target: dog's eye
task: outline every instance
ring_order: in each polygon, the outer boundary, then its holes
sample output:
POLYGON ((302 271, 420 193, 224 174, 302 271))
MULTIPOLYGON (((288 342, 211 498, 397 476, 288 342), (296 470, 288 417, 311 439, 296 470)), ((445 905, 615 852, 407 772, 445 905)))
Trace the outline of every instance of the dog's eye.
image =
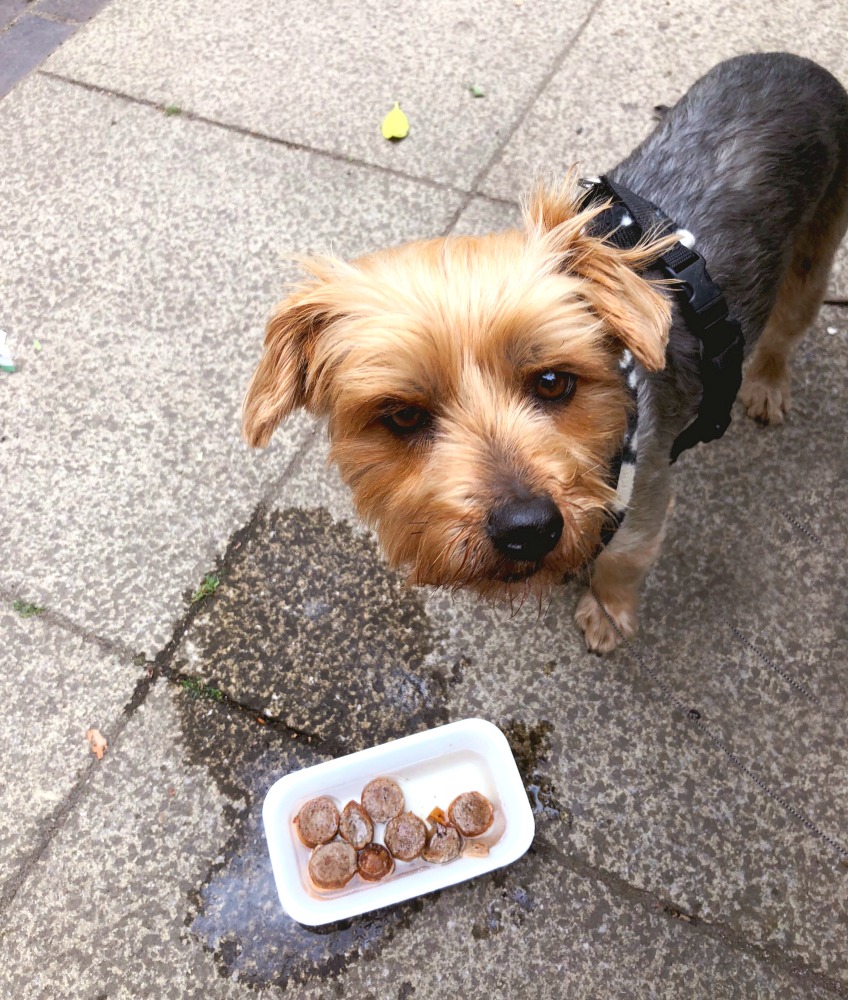
POLYGON ((546 371, 534 376, 532 383, 532 388, 538 398, 544 401, 565 401, 571 398, 575 390, 577 382, 576 376, 568 372, 546 371))
POLYGON ((416 405, 409 405, 385 415, 382 420, 385 426, 393 433, 399 436, 407 436, 424 429, 431 422, 431 414, 426 410, 416 405))

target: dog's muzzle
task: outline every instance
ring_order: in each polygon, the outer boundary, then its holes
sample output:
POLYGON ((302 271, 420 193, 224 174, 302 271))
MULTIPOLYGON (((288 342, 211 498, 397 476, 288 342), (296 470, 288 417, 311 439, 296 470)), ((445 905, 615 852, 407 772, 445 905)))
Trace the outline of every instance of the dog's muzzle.
POLYGON ((513 500, 492 509, 487 524, 487 533, 497 551, 512 561, 538 561, 555 548, 562 534, 564 523, 559 509, 550 497, 543 495, 520 500, 513 500))

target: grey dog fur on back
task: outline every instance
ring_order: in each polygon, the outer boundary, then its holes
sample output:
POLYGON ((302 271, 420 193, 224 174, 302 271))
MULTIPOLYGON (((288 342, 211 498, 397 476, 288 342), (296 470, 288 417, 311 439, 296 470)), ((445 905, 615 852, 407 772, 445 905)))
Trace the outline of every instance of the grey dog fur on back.
MULTIPOLYGON (((732 316, 741 322, 747 354, 763 330, 792 257, 797 237, 819 212, 833 210, 848 197, 848 95, 842 85, 817 63, 788 53, 743 55, 723 62, 697 81, 654 130, 610 175, 656 205, 678 225, 692 232, 710 273, 724 293, 732 316)), ((697 360, 698 345, 675 308, 666 372, 651 378, 651 394, 662 413, 663 438, 675 435, 694 415, 700 395, 697 360)))

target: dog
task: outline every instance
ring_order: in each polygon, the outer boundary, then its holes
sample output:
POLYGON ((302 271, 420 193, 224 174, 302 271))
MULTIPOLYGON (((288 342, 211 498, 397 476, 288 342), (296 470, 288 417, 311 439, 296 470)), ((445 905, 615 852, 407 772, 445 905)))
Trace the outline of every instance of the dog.
MULTIPOLYGON (((588 583, 574 615, 590 651, 606 652, 636 633, 640 585, 659 553, 671 500, 670 452, 677 436, 696 418, 703 394, 699 346, 673 288, 654 262, 678 238, 648 230, 635 246, 623 249, 592 228, 604 205, 588 204, 573 170, 557 188, 538 187, 525 204, 525 228, 476 237, 456 236, 415 242, 347 262, 323 256, 304 262, 312 277, 294 290, 269 319, 262 354, 243 403, 243 432, 250 446, 265 446, 280 421, 299 406, 327 419, 332 458, 351 490, 360 516, 375 528, 390 564, 407 569, 411 584, 473 589, 483 595, 523 599, 577 576, 588 583), (606 545, 604 533, 621 497, 610 472, 637 417, 637 443, 619 526, 606 545)), ((741 331, 748 364, 740 395, 748 414, 764 424, 780 424, 790 404, 789 365, 794 347, 821 305, 834 255, 848 224, 848 96, 839 82, 815 63, 788 53, 745 55, 721 63, 695 83, 636 150, 608 175, 690 232, 741 331)))

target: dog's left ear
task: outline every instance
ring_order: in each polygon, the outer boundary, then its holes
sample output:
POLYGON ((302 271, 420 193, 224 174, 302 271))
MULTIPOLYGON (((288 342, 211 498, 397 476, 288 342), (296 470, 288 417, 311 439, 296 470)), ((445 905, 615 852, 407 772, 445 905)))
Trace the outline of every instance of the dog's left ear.
POLYGON ((578 189, 570 174, 560 191, 537 189, 526 208, 525 215, 529 238, 542 239, 556 269, 585 278, 583 296, 613 334, 648 370, 657 371, 665 367, 665 354, 671 322, 671 308, 667 297, 637 272, 646 267, 674 242, 668 238, 641 243, 630 250, 621 250, 600 238, 589 235, 589 225, 604 206, 580 210, 578 189))
POLYGON ((613 333, 648 371, 659 371, 665 367, 667 346, 671 322, 671 309, 668 299, 633 269, 633 265, 622 259, 624 252, 598 240, 599 247, 586 254, 576 272, 587 279, 584 295, 594 310, 610 328, 613 333))

